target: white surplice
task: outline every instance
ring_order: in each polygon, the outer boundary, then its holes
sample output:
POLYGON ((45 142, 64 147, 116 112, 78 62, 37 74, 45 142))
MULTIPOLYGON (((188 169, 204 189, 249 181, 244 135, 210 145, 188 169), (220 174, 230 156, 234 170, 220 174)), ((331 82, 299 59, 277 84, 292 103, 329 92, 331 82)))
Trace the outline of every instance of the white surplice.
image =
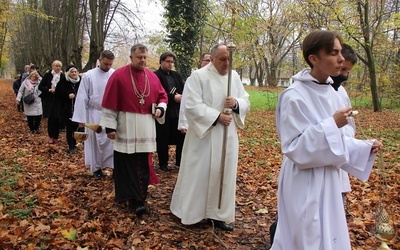
MULTIPOLYGON (((342 186, 342 192, 349 192, 351 191, 351 187, 348 173, 343 170, 340 170, 340 175, 342 186)), ((349 117, 349 123, 345 126, 344 126, 342 130, 344 134, 350 137, 355 137, 355 130, 356 132, 355 122, 353 117, 349 117)), ((337 93, 342 100, 345 106, 346 107, 347 107, 351 106, 351 102, 347 92, 344 88, 343 86, 339 86, 337 93)))
MULTIPOLYGON (((109 78, 115 69, 111 69, 107 72, 102 71, 99 67, 90 70, 83 74, 76 98, 72 120, 79 123, 99 124, 102 116, 102 109, 101 105, 106 85, 109 78)), ((105 167, 113 168, 113 148, 112 141, 107 136, 104 127, 101 133, 96 133, 90 129, 84 128, 89 135, 88 138, 84 143, 85 159, 85 165, 90 165, 91 173, 105 167)))
POLYGON ((180 218, 183 224, 193 224, 207 218, 230 222, 234 222, 235 208, 236 174, 238 158, 238 142, 237 127, 243 128, 246 114, 250 108, 248 96, 236 72, 232 72, 231 94, 237 101, 239 105, 239 114, 233 112, 233 120, 227 130, 227 147, 221 206, 218 210, 221 169, 221 160, 223 141, 224 126, 216 121, 223 108, 227 93, 228 75, 221 76, 212 64, 208 65, 192 73, 185 86, 186 94, 185 112, 189 126, 183 148, 181 165, 173 194, 170 208, 173 214, 180 218))
POLYGON ((341 194, 342 190, 339 167, 365 181, 368 179, 376 155, 371 153, 372 141, 362 141, 346 135, 343 128, 339 129, 332 116, 338 110, 343 109, 345 105, 340 97, 330 85, 318 84, 314 83, 315 79, 309 74, 310 69, 305 69, 293 77, 294 83, 279 95, 276 117, 277 128, 284 156, 279 176, 278 195, 278 223, 272 250, 302 250, 350 250, 351 248, 341 194))
MULTIPOLYGON (((119 152, 128 154, 148 152, 156 152, 156 133, 155 122, 152 114, 144 114, 129 112, 125 112, 103 108, 103 115, 101 119, 100 124, 105 127, 115 129, 117 133, 117 137, 113 142, 114 149, 119 152)), ((155 119, 161 124, 165 124, 165 115, 160 118, 155 119)), ((167 103, 161 103, 156 106, 166 109, 167 111, 167 103)))
MULTIPOLYGON (((187 94, 186 88, 183 89, 183 91, 180 106, 178 122, 178 126, 177 129, 180 130, 185 129, 187 130, 189 126, 185 113, 184 109, 185 109, 186 98, 187 94)), ((188 82, 189 78, 188 77, 185 83, 185 87, 188 82)))

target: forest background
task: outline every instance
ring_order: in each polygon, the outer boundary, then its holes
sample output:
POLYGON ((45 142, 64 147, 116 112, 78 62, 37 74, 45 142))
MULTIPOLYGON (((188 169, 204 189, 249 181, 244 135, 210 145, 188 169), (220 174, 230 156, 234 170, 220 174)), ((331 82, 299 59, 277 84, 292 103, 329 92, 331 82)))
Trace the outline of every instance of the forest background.
MULTIPOLYGON (((117 55, 116 66, 121 66, 127 63, 129 48, 135 43, 140 42, 150 46, 149 68, 158 69, 158 56, 169 49, 178 55, 176 69, 186 78, 197 65, 200 54, 208 52, 215 43, 226 43, 232 40, 236 46, 233 63, 233 67, 250 85, 276 87, 290 84, 290 76, 305 67, 301 54, 300 43, 305 35, 314 29, 328 29, 338 31, 346 42, 356 50, 360 61, 352 71, 347 89, 358 93, 360 99, 369 96, 374 111, 381 111, 383 107, 388 108, 399 107, 400 69, 400 7, 399 0, 288 0, 215 1, 205 0, 162 0, 157 2, 164 7, 163 18, 159 24, 163 29, 158 32, 149 32, 149 23, 144 26, 142 19, 157 15, 157 11, 139 1, 105 0, 0 0, 0 77, 12 76, 23 71, 24 65, 31 63, 38 65, 41 71, 49 69, 52 61, 56 59, 62 61, 65 66, 75 64, 82 73, 94 67, 101 51, 105 49, 111 50, 117 55)), ((156 1, 147 1, 150 7, 156 1)))
MULTIPOLYGON (((379 135, 387 148, 376 165, 390 169, 383 179, 378 169, 367 184, 352 180, 354 191, 350 199, 352 209, 350 227, 353 247, 376 246, 378 241, 372 237, 375 214, 383 200, 395 215, 393 222, 396 232, 399 232, 398 214, 399 210, 398 178, 400 170, 398 154, 399 142, 400 73, 400 21, 399 0, 349 0, 250 0, 223 1, 195 0, 160 0, 164 10, 159 32, 149 32, 149 27, 142 22, 143 18, 157 14, 150 9, 146 13, 140 1, 104 0, 0 0, 0 78, 11 78, 23 70, 24 65, 32 63, 39 66, 41 73, 49 69, 53 59, 61 60, 65 66, 75 64, 82 73, 96 66, 100 52, 107 48, 116 54, 115 68, 126 64, 130 47, 139 41, 150 47, 149 69, 157 69, 159 54, 170 49, 178 55, 176 69, 186 78, 197 65, 199 57, 217 43, 235 42, 233 67, 241 76, 254 103, 261 101, 262 105, 251 112, 247 129, 241 133, 241 164, 256 172, 243 169, 238 172, 239 207, 237 226, 241 229, 233 235, 227 235, 230 246, 246 246, 251 245, 250 249, 265 247, 269 223, 274 220, 276 205, 276 179, 281 157, 273 123, 273 112, 278 94, 290 81, 290 76, 306 66, 302 59, 300 44, 305 35, 314 29, 327 29, 339 31, 344 41, 356 50, 360 62, 352 69, 350 79, 346 84, 353 106, 361 110, 360 122, 362 137, 379 135), (387 187, 386 196, 382 197, 382 187, 387 187)), ((88 180, 83 169, 75 170, 82 162, 82 158, 69 159, 56 148, 34 149, 31 145, 41 147, 41 142, 33 138, 27 138, 22 127, 18 131, 21 135, 17 136, 6 126, 2 126, 2 155, 0 161, 4 179, 0 192, 2 201, 9 201, 7 185, 21 189, 15 204, 1 204, 0 209, 5 223, 0 233, 0 238, 12 243, 21 240, 21 234, 36 232, 39 242, 29 236, 24 242, 37 246, 41 244, 53 246, 65 245, 64 229, 81 229, 79 241, 70 244, 77 246, 101 246, 105 244, 131 246, 160 246, 167 242, 192 247, 210 246, 210 238, 195 237, 193 242, 184 235, 177 239, 165 232, 171 229, 166 223, 154 221, 148 223, 164 230, 159 236, 140 221, 125 222, 118 228, 119 218, 110 219, 104 212, 104 202, 110 201, 112 194, 99 193, 103 200, 99 201, 81 188, 75 188, 73 183, 77 181, 92 189, 100 188, 88 180), (82 222, 82 217, 71 219, 83 210, 94 209, 89 215, 90 222, 82 222), (66 167, 70 171, 64 174, 56 171, 58 166, 66 167), (139 228, 135 235, 128 230, 133 224, 139 228), (110 235, 104 225, 117 227, 110 235), (55 162, 48 159, 54 154, 60 156, 55 162), (18 151, 20 142, 24 144, 22 152, 18 151), (29 216, 15 217, 20 212, 29 216), (25 170, 35 174, 25 176, 25 170), (53 182, 58 183, 59 188, 52 187, 53 182), (44 205, 46 197, 53 197, 44 205), (35 157, 33 164, 26 161, 35 157), (54 173, 44 173, 51 168, 54 173), (97 229, 101 236, 91 231, 97 229), (26 190, 34 192, 27 196, 26 190), (30 182, 35 184, 27 189, 30 182), (79 176, 69 176, 73 172, 79 176), (76 200, 75 195, 83 196, 76 200)), ((3 112, 0 125, 13 118, 12 129, 18 128, 19 117, 12 114, 9 109, 13 99, 8 95, 1 103, 3 112)), ((157 204, 160 215, 168 215, 167 204, 157 204)), ((165 198, 169 195, 156 191, 153 198, 165 198)), ((169 192, 173 186, 174 176, 167 184, 169 192)), ((2 93, 8 93, 8 85, 2 85, 2 93)), ((398 247, 398 236, 393 244, 398 247)))

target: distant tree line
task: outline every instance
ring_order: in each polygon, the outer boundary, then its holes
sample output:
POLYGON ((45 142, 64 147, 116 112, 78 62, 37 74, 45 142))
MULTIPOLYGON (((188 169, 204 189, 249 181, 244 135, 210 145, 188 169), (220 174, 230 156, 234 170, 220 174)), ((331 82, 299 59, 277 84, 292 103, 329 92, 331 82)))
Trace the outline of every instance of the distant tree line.
POLYGON ((362 91, 370 91, 373 109, 380 112, 382 100, 400 100, 400 32, 399 0, 321 0, 317 1, 301 0, 251 0, 212 1, 208 0, 160 0, 165 8, 165 21, 166 33, 152 34, 145 38, 140 37, 137 13, 125 7, 121 0, 62 0, 58 1, 46 0, 0 0, 0 70, 6 57, 12 59, 20 72, 27 62, 38 64, 43 70, 48 69, 53 59, 59 59, 65 64, 76 64, 81 71, 85 71, 95 66, 99 54, 108 43, 124 44, 133 42, 126 39, 119 39, 118 34, 123 37, 125 32, 136 34, 138 40, 158 48, 159 53, 170 50, 178 55, 176 68, 186 78, 197 65, 197 60, 201 53, 208 51, 215 43, 227 43, 231 37, 236 45, 233 62, 234 68, 244 77, 249 78, 252 85, 275 87, 305 66, 301 56, 301 42, 304 36, 314 29, 328 29, 338 31, 345 42, 351 45, 357 52, 360 62, 351 72, 350 88, 362 91), (117 15, 126 21, 125 25, 118 24, 117 15), (231 22, 235 11, 235 27, 231 22), (119 32, 114 31, 119 28, 119 32))
MULTIPOLYGON (((351 88, 355 88, 361 91, 370 91, 372 98, 372 104, 374 111, 382 110, 381 103, 383 99, 399 100, 400 80, 400 21, 399 0, 338 0, 334 1, 326 0, 313 1, 305 0, 252 0, 210 1, 196 1, 197 7, 192 8, 192 11, 200 11, 197 15, 193 13, 189 17, 201 17, 192 25, 201 25, 198 29, 193 28, 200 34, 194 36, 197 44, 192 54, 198 56, 201 51, 207 51, 214 43, 227 43, 232 32, 236 47, 234 62, 234 67, 240 74, 248 76, 252 85, 275 87, 279 85, 281 80, 289 77, 305 66, 301 56, 301 48, 300 44, 304 36, 314 29, 325 29, 336 30, 341 34, 343 41, 351 45, 357 52, 360 62, 352 71, 350 80, 351 88), (232 31, 232 12, 234 8, 236 15, 236 24, 232 31)), ((168 0, 167 5, 167 26, 170 32, 167 41, 182 47, 190 38, 176 32, 176 26, 180 26, 182 30, 186 30, 185 14, 179 15, 180 22, 175 21, 176 13, 186 13, 182 5, 195 6, 190 1, 168 0)))
POLYGON ((8 2, 8 12, 7 25, 9 37, 9 45, 8 53, 9 57, 13 59, 18 72, 22 71, 24 65, 28 63, 33 63, 38 65, 43 70, 49 69, 53 60, 57 59, 63 62, 64 65, 75 64, 81 72, 95 67, 98 58, 111 34, 116 27, 121 28, 121 34, 126 29, 134 30, 139 27, 134 22, 137 18, 135 13, 130 10, 118 0, 19 0, 13 1, 5 0, 1 0, 0 7, 6 2, 8 2), (120 24, 116 18, 117 14, 120 18, 119 22, 125 21, 129 24, 128 26, 120 24))

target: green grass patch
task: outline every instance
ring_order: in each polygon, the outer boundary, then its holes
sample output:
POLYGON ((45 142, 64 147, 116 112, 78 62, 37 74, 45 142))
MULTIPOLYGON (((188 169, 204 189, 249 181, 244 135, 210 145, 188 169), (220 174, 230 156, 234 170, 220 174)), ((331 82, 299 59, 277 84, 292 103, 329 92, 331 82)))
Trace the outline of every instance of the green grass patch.
POLYGON ((256 90, 246 90, 250 96, 249 95, 249 99, 251 104, 251 110, 275 110, 277 101, 278 100, 279 92, 258 91, 256 90))
POLYGON ((17 217, 19 220, 23 220, 29 217, 32 211, 32 208, 27 208, 25 209, 12 209, 8 211, 8 213, 9 215, 17 217))
POLYGON ((0 202, 4 208, 4 212, 21 220, 22 220, 30 216, 32 210, 36 205, 36 197, 28 195, 28 193, 19 191, 17 186, 18 180, 18 174, 22 173, 25 170, 19 164, 15 164, 5 159, 0 159, 0 170, 2 174, 0 177, 0 202))
MULTIPOLYGON (((246 88, 246 90, 250 96, 249 98, 251 103, 251 110, 275 110, 277 101, 280 93, 286 88, 271 88, 270 92, 268 88, 260 88, 259 90, 255 87, 251 86, 246 88)), ((352 106, 355 107, 369 108, 373 108, 372 97, 369 92, 362 92, 351 90, 348 93, 350 97, 352 106)), ((395 98, 381 98, 381 107, 387 109, 400 110, 400 103, 399 99, 395 98)))
MULTIPOLYGON (((361 96, 362 97, 359 96, 355 97, 350 97, 352 106, 355 107, 369 108, 373 108, 373 104, 372 99, 371 97, 361 96)), ((381 107, 385 109, 387 109, 400 110, 400 102, 393 100, 383 99, 381 102, 381 107)))
MULTIPOLYGON (((350 98, 352 106, 354 107, 373 108, 372 95, 370 91, 371 90, 362 90, 362 91, 352 88, 348 86, 345 86, 347 92, 350 98)), ((387 109, 400 110, 400 99, 398 98, 398 94, 391 94, 386 91, 379 93, 380 100, 382 108, 387 109)))

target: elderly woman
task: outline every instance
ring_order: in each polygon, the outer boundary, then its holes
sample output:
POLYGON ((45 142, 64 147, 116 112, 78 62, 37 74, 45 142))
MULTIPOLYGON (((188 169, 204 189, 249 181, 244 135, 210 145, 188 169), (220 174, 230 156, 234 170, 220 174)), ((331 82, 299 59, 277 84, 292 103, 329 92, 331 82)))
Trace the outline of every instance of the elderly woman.
POLYGON ((34 99, 32 103, 25 103, 24 107, 24 111, 27 118, 29 128, 31 133, 34 134, 35 132, 40 135, 40 129, 39 131, 41 121, 42 111, 42 103, 38 93, 39 80, 40 76, 37 72, 32 72, 22 83, 17 94, 16 100, 18 105, 23 101, 26 96, 33 94, 34 99))
POLYGON ((56 98, 60 101, 63 108, 61 115, 61 119, 63 119, 66 126, 66 135, 68 146, 67 153, 74 154, 76 141, 74 138, 73 134, 77 129, 79 124, 71 120, 73 114, 75 102, 81 79, 78 71, 75 66, 71 65, 66 68, 65 76, 64 81, 57 85, 56 92, 56 98))
POLYGON ((55 60, 52 64, 52 70, 46 73, 43 77, 41 83, 40 81, 39 89, 42 93, 41 92, 41 96, 43 103, 43 117, 48 119, 48 130, 49 142, 50 144, 57 143, 59 135, 61 121, 60 117, 61 103, 55 96, 55 91, 57 86, 60 81, 64 81, 65 77, 61 70, 62 66, 62 62, 55 60))

